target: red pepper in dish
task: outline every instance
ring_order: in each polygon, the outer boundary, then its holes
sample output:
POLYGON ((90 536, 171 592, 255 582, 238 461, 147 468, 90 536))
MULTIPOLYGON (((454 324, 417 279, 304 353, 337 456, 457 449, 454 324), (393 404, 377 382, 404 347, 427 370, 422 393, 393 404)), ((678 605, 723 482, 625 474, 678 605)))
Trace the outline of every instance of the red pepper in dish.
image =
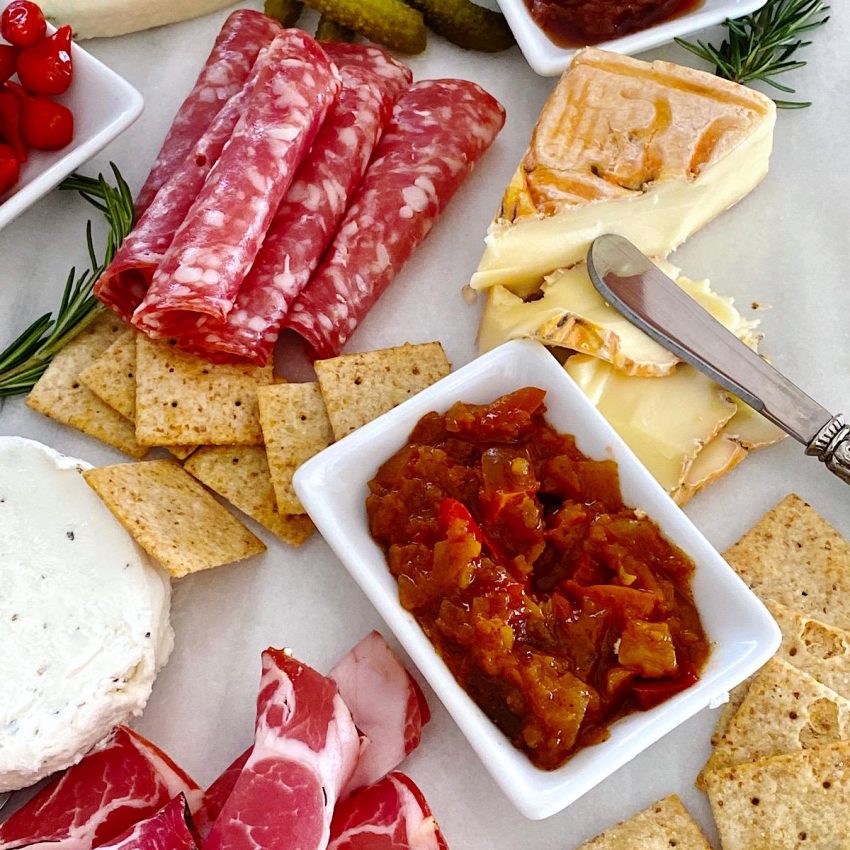
POLYGON ((16 48, 10 45, 0 44, 0 83, 4 82, 14 75, 16 69, 16 65, 18 52, 16 48))
POLYGON ((29 95, 22 87, 12 83, 6 83, 19 99, 22 111, 21 122, 21 131, 24 142, 30 147, 40 150, 58 150, 70 143, 73 138, 74 128, 73 115, 69 109, 45 96, 29 95))
POLYGON ((4 142, 14 150, 16 161, 21 162, 26 161, 27 157, 26 147, 21 136, 21 105, 17 96, 9 91, 0 91, 0 141, 4 142))
POLYGON ((19 173, 20 167, 14 151, 8 144, 0 144, 0 196, 16 184, 19 178, 19 173))
POLYGON ((59 28, 53 35, 43 39, 38 43, 22 51, 18 57, 17 72, 22 85, 30 93, 44 95, 58 95, 64 93, 70 86, 72 79, 71 40, 71 27, 66 25, 59 28))
POLYGON ((36 44, 44 38, 46 33, 46 21, 40 8, 34 3, 27 0, 15 0, 6 7, 0 19, 0 34, 12 45, 23 48, 29 47, 36 44))

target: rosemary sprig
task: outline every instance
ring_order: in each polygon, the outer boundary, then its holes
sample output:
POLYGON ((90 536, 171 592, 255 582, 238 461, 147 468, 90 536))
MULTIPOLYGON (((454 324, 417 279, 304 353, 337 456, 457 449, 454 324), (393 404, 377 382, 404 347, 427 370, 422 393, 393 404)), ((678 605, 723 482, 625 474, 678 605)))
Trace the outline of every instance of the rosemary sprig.
POLYGON ((134 224, 134 209, 131 191, 116 166, 110 163, 115 180, 114 186, 101 174, 96 178, 73 174, 64 180, 59 188, 63 190, 75 191, 102 213, 108 225, 109 230, 102 259, 98 260, 93 240, 91 220, 87 221, 86 240, 91 267, 78 276, 75 269, 71 269, 66 280, 60 305, 55 315, 49 312, 35 320, 10 344, 0 354, 0 398, 24 394, 30 390, 46 369, 55 354, 94 320, 104 308, 93 296, 92 288, 134 224))
MULTIPOLYGON (((829 7, 821 0, 768 0, 760 10, 737 20, 727 19, 723 25, 727 31, 720 47, 701 41, 691 42, 677 38, 678 44, 706 61, 714 64, 716 74, 727 79, 744 84, 754 81, 760 81, 784 93, 793 94, 796 90, 777 81, 776 76, 804 67, 806 62, 792 57, 812 42, 802 40, 801 36, 825 24, 829 19, 829 7)), ((774 99, 778 108, 795 109, 808 107, 812 102, 774 99)))

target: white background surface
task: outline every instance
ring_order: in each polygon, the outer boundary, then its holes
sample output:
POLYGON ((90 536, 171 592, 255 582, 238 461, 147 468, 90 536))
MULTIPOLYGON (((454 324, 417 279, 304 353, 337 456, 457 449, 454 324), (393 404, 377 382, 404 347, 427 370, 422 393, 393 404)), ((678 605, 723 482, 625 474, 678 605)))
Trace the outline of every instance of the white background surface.
MULTIPOLYGON (((815 102, 809 110, 779 113, 770 174, 752 195, 694 237, 672 258, 692 277, 709 276, 718 292, 734 295, 743 309, 756 300, 773 308, 759 313, 766 338, 763 347, 775 364, 830 409, 850 413, 850 238, 850 109, 850 26, 845 5, 836 1, 831 22, 815 34, 808 67, 793 76, 802 96, 815 102)), ((136 726, 205 785, 249 743, 262 648, 270 644, 290 646, 305 661, 323 670, 368 630, 383 623, 320 538, 297 550, 289 549, 261 531, 270 552, 251 561, 206 572, 175 583, 173 618, 178 642, 172 660, 160 676, 146 713, 136 726)), ((474 338, 479 307, 465 305, 459 291, 477 264, 486 227, 523 150, 540 109, 555 81, 534 76, 517 51, 493 56, 465 53, 431 37, 427 53, 410 61, 417 79, 452 75, 477 80, 506 105, 509 119, 501 137, 448 209, 431 236, 351 340, 350 351, 440 338, 456 366, 475 356, 474 338)), ((706 755, 715 712, 704 711, 559 815, 541 823, 525 821, 498 790, 446 714, 429 693, 434 716, 420 748, 404 766, 423 789, 454 850, 567 850, 667 793, 678 792, 703 824, 710 824, 707 802, 691 785, 706 755)), ((114 159, 134 188, 140 187, 177 107, 192 84, 227 10, 196 21, 84 45, 143 92, 148 106, 137 123, 83 170, 91 175, 114 159)), ((0 232, 0 348, 41 312, 56 308, 69 265, 86 263, 84 233, 88 205, 70 194, 53 193, 0 232)), ((756 455, 693 501, 687 511, 718 549, 730 544, 788 491, 796 491, 850 537, 850 490, 789 441, 756 455)), ((0 434, 28 435, 97 464, 122 460, 120 454, 28 410, 19 399, 0 406, 0 434)), ((648 54, 692 64, 687 53, 671 46, 648 54)))

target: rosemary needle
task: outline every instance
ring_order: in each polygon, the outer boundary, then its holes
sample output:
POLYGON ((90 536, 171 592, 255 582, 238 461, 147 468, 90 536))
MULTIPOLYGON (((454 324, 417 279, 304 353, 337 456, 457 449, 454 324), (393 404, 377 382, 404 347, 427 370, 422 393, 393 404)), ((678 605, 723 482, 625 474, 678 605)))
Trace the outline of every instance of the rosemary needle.
POLYGON ((116 166, 110 163, 115 180, 115 186, 108 182, 101 173, 96 179, 74 174, 62 181, 59 189, 77 191, 105 217, 109 230, 102 259, 98 260, 93 241, 91 221, 86 224, 86 240, 90 263, 90 268, 78 276, 75 269, 71 269, 66 280, 60 305, 55 314, 47 313, 36 319, 11 343, 0 354, 0 398, 28 393, 46 369, 55 354, 97 317, 104 308, 92 295, 93 286, 133 226, 135 215, 131 191, 116 166))
MULTIPOLYGON (((744 84, 754 81, 760 81, 784 93, 795 94, 794 89, 777 81, 776 76, 804 67, 806 62, 795 57, 800 49, 812 43, 801 39, 802 35, 826 24, 830 7, 821 0, 768 0, 760 10, 739 19, 727 19, 723 24, 727 34, 719 47, 702 41, 690 42, 679 38, 675 39, 678 44, 706 61, 714 64, 716 74, 732 81, 744 84)), ((803 108, 810 106, 810 102, 775 99, 778 108, 803 108)))

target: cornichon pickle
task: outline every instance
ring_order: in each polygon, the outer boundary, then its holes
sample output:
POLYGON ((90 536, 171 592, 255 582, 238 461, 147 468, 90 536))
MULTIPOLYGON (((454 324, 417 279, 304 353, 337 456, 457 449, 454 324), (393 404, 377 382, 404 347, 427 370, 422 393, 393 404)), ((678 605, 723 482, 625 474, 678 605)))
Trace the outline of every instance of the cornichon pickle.
POLYGON ((414 54, 422 52, 426 46, 426 31, 421 13, 400 0, 306 0, 307 4, 314 9, 371 40, 404 53, 414 54))
POLYGON ((264 13, 268 16, 277 19, 286 27, 293 27, 297 22, 303 10, 303 3, 298 0, 265 0, 264 5, 264 13))
POLYGON ((324 15, 322 15, 318 23, 315 36, 317 40, 323 41, 350 42, 354 40, 355 36, 354 31, 340 24, 324 15))
POLYGON ((498 52, 511 47, 515 42, 513 35, 503 16, 499 13, 477 5, 469 0, 406 0, 408 4, 423 13, 426 22, 430 28, 450 41, 464 48, 487 52, 498 52))

